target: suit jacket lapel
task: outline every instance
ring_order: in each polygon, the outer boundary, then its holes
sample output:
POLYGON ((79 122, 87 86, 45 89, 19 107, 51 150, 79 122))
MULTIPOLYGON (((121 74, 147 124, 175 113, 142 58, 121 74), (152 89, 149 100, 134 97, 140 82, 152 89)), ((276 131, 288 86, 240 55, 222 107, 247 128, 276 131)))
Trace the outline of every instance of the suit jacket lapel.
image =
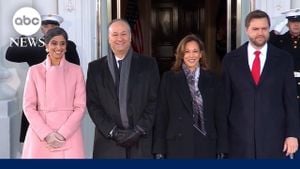
POLYGON ((133 53, 130 67, 130 71, 128 85, 128 96, 126 97, 132 97, 134 98, 133 94, 135 83, 138 83, 137 77, 140 71, 139 70, 141 65, 140 65, 137 63, 138 59, 135 53, 133 53))
MULTIPOLYGON (((249 67, 248 58, 248 54, 247 49, 248 43, 246 43, 242 46, 241 51, 242 52, 237 52, 242 55, 240 56, 236 56, 235 63, 236 66, 238 71, 242 71, 240 73, 245 76, 246 80, 250 82, 254 87, 257 87, 252 77, 251 70, 249 67)), ((272 46, 269 44, 268 43, 267 55, 265 64, 263 68, 262 75, 261 73, 260 80, 258 86, 260 86, 265 80, 270 72, 271 69, 273 69, 274 64, 276 60, 276 58, 269 56, 273 56, 277 54, 275 53, 273 53, 272 50, 272 46)))
POLYGON ((192 99, 189 88, 184 72, 182 70, 177 74, 175 82, 176 84, 178 81, 177 90, 179 92, 180 98, 181 98, 184 105, 188 111, 191 115, 193 114, 192 105, 192 99))
POLYGON ((250 83, 254 86, 256 86, 254 79, 252 77, 251 69, 250 69, 248 61, 248 54, 247 49, 248 43, 246 43, 242 46, 241 50, 242 51, 237 53, 242 55, 240 56, 236 56, 235 64, 237 68, 236 70, 241 72, 239 73, 243 76, 242 79, 248 80, 246 81, 250 83))
POLYGON ((206 106, 207 108, 206 104, 208 92, 207 88, 208 90, 209 86, 209 80, 207 76, 207 73, 201 69, 200 70, 200 74, 199 78, 198 87, 200 91, 202 97, 203 103, 203 109, 204 107, 203 113, 205 114, 206 111, 205 110, 206 106))
POLYGON ((200 73, 198 85, 200 91, 203 98, 203 95, 205 91, 206 90, 204 90, 206 86, 206 82, 205 78, 206 80, 206 75, 204 71, 201 69, 200 68, 200 73))
POLYGON ((105 73, 104 72, 104 76, 103 79, 107 79, 102 81, 104 81, 104 85, 110 92, 114 100, 117 100, 118 97, 116 91, 115 85, 113 79, 113 78, 110 71, 109 72, 108 63, 106 59, 106 63, 105 66, 107 66, 103 68, 105 73))
POLYGON ((276 69, 276 64, 277 60, 275 56, 276 56, 276 53, 273 53, 272 47, 269 43, 268 45, 267 54, 265 63, 263 69, 260 79, 259 85, 261 85, 266 79, 270 74, 272 69, 276 69))

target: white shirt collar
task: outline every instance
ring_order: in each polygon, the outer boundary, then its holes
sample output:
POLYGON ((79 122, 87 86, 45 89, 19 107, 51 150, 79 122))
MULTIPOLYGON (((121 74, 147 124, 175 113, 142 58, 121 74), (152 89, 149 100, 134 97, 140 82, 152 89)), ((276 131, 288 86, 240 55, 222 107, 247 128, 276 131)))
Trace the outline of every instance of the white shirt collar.
POLYGON ((262 53, 260 54, 266 56, 267 52, 268 43, 267 45, 267 43, 260 49, 256 49, 252 46, 250 42, 248 44, 248 53, 251 53, 253 55, 255 51, 259 51, 262 53))
POLYGON ((121 59, 115 56, 117 66, 119 69, 119 62, 117 62, 124 59, 121 59))
POLYGON ((267 52, 268 44, 266 43, 262 48, 258 50, 253 47, 249 41, 247 49, 248 53, 248 62, 250 70, 251 71, 253 63, 255 57, 254 53, 255 51, 259 51, 261 52, 260 56, 260 60, 261 66, 260 73, 262 73, 267 57, 267 52))

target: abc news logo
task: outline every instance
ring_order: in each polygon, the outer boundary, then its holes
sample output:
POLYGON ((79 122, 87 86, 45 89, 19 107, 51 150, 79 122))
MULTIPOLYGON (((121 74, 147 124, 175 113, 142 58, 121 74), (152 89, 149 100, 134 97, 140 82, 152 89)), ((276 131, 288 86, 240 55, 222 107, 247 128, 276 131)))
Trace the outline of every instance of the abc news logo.
POLYGON ((17 17, 14 21, 15 24, 19 26, 25 25, 29 25, 31 24, 35 25, 39 25, 40 21, 39 18, 35 17, 31 19, 32 18, 27 17, 24 15, 23 14, 23 18, 19 17, 17 17))
POLYGON ((18 10, 14 15, 12 20, 14 29, 22 36, 18 39, 10 38, 10 46, 15 45, 20 47, 35 46, 40 46, 40 47, 45 45, 44 41, 42 39, 38 39, 33 37, 26 37, 32 35, 36 33, 40 29, 41 25, 41 17, 38 11, 30 7, 23 7, 18 10))
POLYGON ((20 47, 42 47, 46 44, 45 43, 43 38, 36 39, 38 38, 32 37, 27 37, 23 36, 21 37, 16 39, 12 38, 10 38, 10 46, 14 46, 13 45, 20 47))

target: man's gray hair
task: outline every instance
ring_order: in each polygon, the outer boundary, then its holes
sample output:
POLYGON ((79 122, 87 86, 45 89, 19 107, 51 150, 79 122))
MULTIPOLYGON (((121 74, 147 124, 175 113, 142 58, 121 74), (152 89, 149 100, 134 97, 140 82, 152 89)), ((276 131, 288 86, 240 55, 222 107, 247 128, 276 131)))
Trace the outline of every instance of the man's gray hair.
POLYGON ((124 19, 114 19, 109 23, 108 28, 108 32, 110 27, 113 23, 119 22, 122 22, 127 25, 130 35, 131 33, 131 28, 128 22, 124 19))

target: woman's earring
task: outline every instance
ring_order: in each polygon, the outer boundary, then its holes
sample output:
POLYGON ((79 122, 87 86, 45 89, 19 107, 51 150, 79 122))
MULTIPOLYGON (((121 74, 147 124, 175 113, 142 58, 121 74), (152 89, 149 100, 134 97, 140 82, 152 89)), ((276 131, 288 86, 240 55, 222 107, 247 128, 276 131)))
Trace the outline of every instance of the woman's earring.
POLYGON ((47 47, 46 50, 47 54, 49 51, 47 47))

